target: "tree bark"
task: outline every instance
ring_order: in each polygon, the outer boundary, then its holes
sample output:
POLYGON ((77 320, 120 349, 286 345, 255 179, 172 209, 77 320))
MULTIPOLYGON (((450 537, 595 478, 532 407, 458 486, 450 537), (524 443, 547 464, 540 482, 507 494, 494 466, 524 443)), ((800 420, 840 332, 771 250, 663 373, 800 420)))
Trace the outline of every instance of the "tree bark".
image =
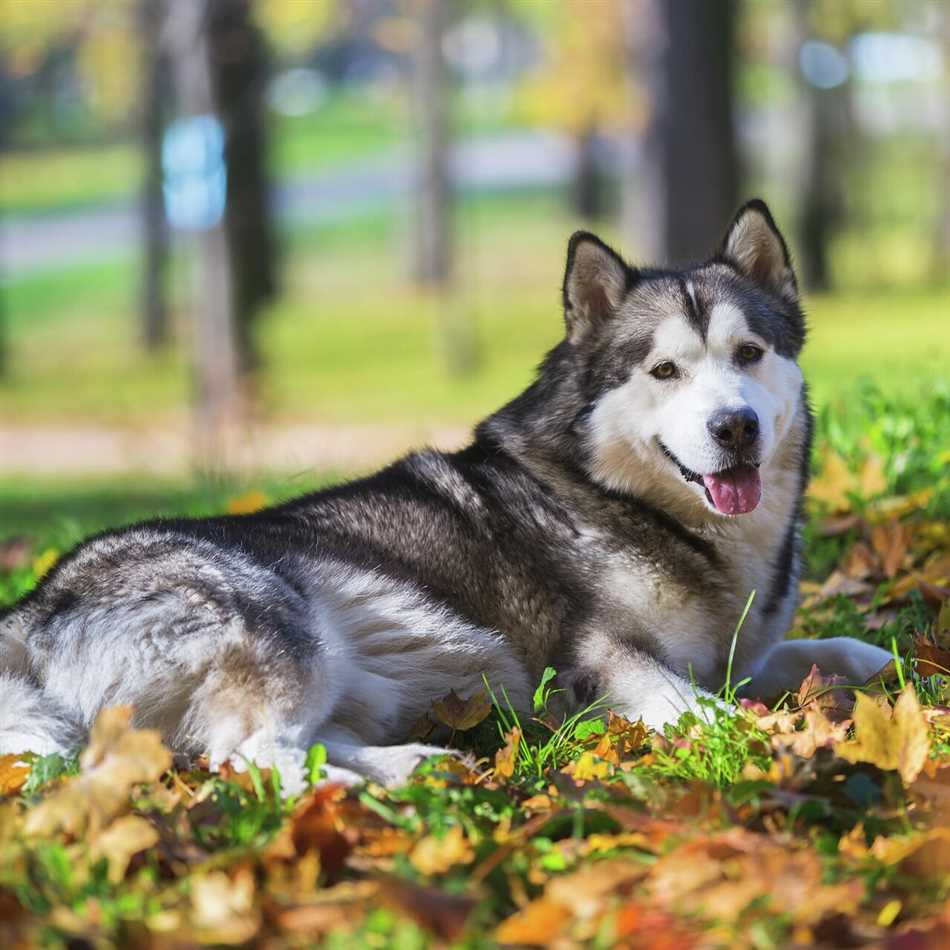
POLYGON ((142 342, 146 352, 155 352, 163 348, 169 340, 167 285, 168 233, 162 189, 161 145, 168 106, 169 66, 167 54, 162 47, 161 37, 165 14, 163 0, 141 0, 139 20, 144 52, 144 77, 142 130, 145 164, 142 219, 143 229, 143 267, 141 292, 142 342))
POLYGON ((445 286, 450 282, 453 262, 450 214, 450 188, 448 168, 447 117, 447 79, 442 47, 446 15, 445 0, 416 0, 414 8, 419 32, 414 53, 414 95, 418 119, 420 148, 416 187, 416 229, 414 273, 417 282, 426 286, 445 286))
POLYGON ((637 199, 637 243, 647 255, 665 263, 682 264, 705 258, 715 248, 738 203, 740 177, 733 108, 736 14, 736 0, 697 3, 693 0, 652 0, 633 5, 626 15, 633 56, 644 73, 651 93, 651 113, 645 138, 643 157, 634 170, 637 199))

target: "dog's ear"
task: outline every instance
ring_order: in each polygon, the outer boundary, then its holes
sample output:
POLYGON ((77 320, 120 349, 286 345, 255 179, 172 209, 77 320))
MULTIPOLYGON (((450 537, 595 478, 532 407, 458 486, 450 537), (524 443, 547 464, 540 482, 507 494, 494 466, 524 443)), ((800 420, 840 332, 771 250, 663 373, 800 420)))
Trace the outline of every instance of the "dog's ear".
POLYGON ((766 204, 761 199, 752 199, 739 209, 725 235, 719 255, 741 274, 790 303, 798 303, 798 289, 786 242, 778 229, 766 204))
POLYGON ((618 309, 633 281, 634 273, 621 257, 596 236, 588 232, 578 231, 571 236, 568 246, 566 267, 563 286, 563 304, 568 337, 572 341, 577 341, 594 327, 606 320, 618 309))

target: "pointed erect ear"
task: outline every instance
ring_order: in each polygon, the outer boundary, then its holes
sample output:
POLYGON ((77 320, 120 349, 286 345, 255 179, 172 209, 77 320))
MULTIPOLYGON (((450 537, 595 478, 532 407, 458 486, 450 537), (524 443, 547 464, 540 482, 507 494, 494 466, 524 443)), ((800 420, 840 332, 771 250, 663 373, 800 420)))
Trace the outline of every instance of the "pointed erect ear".
POLYGON ((740 273, 774 294, 789 302, 798 302, 797 284, 786 243, 778 229, 766 204, 759 199, 753 199, 745 204, 737 213, 724 238, 720 255, 740 273))
POLYGON ((594 327, 611 317, 619 307, 633 282, 634 273, 617 254, 596 236, 588 232, 578 231, 573 234, 569 241, 563 289, 563 300, 568 339, 576 342, 594 327))

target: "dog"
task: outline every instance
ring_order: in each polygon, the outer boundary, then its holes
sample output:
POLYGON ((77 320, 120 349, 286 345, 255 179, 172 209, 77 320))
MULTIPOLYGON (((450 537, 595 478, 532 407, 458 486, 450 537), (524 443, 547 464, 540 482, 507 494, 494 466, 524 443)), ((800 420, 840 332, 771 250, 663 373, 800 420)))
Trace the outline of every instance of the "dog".
POLYGON ((63 752, 77 748, 102 707, 129 703, 139 726, 157 728, 171 748, 184 755, 207 754, 212 764, 245 758, 293 772, 312 743, 324 742, 333 779, 399 784, 425 756, 446 750, 406 740, 414 723, 451 690, 468 697, 487 681, 518 709, 530 709, 532 688, 547 665, 557 669, 564 703, 577 708, 600 698, 620 713, 659 729, 719 690, 730 668, 751 696, 772 697, 797 686, 813 664, 862 684, 887 664, 889 653, 856 640, 784 641, 796 602, 812 421, 798 358, 807 330, 787 246, 765 204, 755 199, 739 209, 718 250, 705 263, 682 270, 632 267, 595 235, 578 231, 569 240, 563 287, 564 337, 545 357, 531 386, 476 427, 471 444, 453 453, 426 450, 408 455, 380 472, 255 514, 145 523, 93 537, 63 558, 28 596, 0 617, 0 752, 63 752), (752 591, 755 596, 734 645, 734 632, 752 591))

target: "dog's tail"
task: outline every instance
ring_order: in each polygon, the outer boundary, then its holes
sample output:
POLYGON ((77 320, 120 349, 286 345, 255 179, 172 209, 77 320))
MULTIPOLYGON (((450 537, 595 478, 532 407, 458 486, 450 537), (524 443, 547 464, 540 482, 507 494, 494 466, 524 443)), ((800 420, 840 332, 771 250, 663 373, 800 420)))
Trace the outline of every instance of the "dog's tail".
POLYGON ((0 616, 0 754, 15 754, 33 752, 44 755, 56 752, 63 754, 74 750, 81 742, 84 730, 79 722, 43 691, 32 672, 26 640, 29 618, 24 611, 16 609, 0 616))

